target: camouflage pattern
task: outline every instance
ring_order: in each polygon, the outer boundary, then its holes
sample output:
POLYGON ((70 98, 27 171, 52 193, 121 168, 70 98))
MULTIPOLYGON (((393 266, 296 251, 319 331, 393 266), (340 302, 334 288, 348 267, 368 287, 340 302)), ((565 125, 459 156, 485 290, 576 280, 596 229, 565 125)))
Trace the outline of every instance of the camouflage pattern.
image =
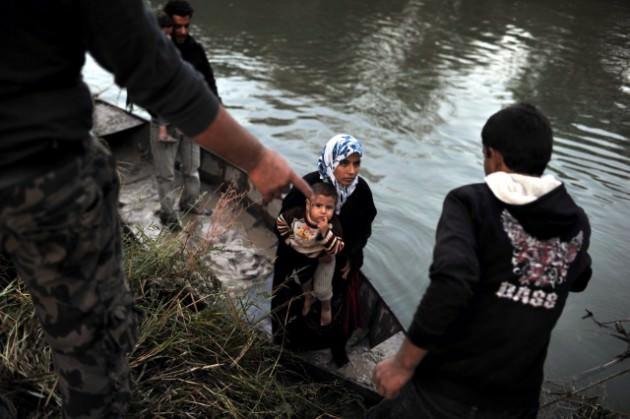
POLYGON ((59 387, 64 403, 64 416, 71 418, 98 417, 115 418, 124 416, 130 397, 129 373, 127 355, 135 343, 138 318, 132 304, 132 295, 121 269, 120 225, 117 212, 119 186, 113 157, 107 146, 94 139, 85 141, 85 154, 70 161, 58 169, 18 185, 0 190, 0 251, 8 255, 32 296, 37 315, 52 351, 55 368, 59 376, 59 387))

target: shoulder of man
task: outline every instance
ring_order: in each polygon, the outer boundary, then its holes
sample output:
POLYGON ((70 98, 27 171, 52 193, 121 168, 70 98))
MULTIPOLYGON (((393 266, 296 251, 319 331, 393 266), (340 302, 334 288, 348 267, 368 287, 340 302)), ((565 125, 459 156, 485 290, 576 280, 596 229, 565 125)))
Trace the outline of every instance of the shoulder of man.
POLYGON ((485 217, 483 214, 495 212, 497 205, 502 205, 485 183, 476 183, 461 186, 453 189, 448 192, 444 198, 442 209, 442 218, 447 214, 451 214, 456 207, 462 209, 467 213, 475 220, 482 221, 485 217))
POLYGON ((466 201, 476 201, 481 199, 485 199, 489 196, 494 196, 492 192, 488 186, 484 183, 480 182, 480 183, 469 184, 460 186, 450 190, 446 196, 446 199, 453 198, 466 201))

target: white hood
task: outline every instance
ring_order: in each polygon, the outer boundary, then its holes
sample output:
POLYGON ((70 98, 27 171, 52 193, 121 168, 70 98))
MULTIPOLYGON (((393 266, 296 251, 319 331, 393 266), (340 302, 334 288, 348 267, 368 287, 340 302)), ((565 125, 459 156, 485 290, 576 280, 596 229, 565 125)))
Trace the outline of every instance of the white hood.
POLYGON ((499 172, 495 172, 485 177, 485 181, 488 186, 496 197, 504 203, 515 205, 522 205, 530 203, 553 190, 563 183, 551 175, 545 175, 541 177, 530 176, 513 173, 499 172))

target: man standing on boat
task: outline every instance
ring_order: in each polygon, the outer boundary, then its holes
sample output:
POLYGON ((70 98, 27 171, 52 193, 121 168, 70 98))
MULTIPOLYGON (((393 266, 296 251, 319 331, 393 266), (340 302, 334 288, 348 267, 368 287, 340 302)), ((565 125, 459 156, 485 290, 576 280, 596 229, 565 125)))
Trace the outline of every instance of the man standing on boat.
POLYGON ((187 0, 169 0, 162 11, 173 20, 173 29, 171 37, 177 48, 180 52, 183 59, 191 64, 203 77, 207 85, 215 96, 221 101, 213 71, 204 49, 202 45, 198 43, 190 33, 190 26, 194 11, 194 9, 187 0))
MULTIPOLYGON (((174 207, 175 177, 175 160, 178 155, 183 178, 183 189, 179 202, 179 209, 185 213, 191 213, 201 215, 210 215, 210 210, 199 204, 200 188, 199 168, 200 164, 200 146, 194 140, 177 128, 170 125, 166 136, 160 134, 156 127, 152 125, 151 134, 151 149, 156 170, 156 177, 159 197, 161 206, 159 216, 161 223, 173 231, 181 230, 181 225, 174 207)), ((213 94, 220 100, 213 71, 210 65, 203 47, 190 35, 189 28, 194 10, 186 0, 171 0, 163 7, 163 13, 172 21, 172 27, 170 35, 182 58, 189 63, 200 73, 213 94)))
POLYGON ((37 315, 52 353, 65 417, 121 418, 125 415, 130 396, 127 354, 134 346, 138 321, 129 287, 121 269, 121 239, 117 213, 118 185, 114 160, 107 147, 90 136, 93 106, 89 89, 82 79, 81 70, 88 51, 99 64, 113 73, 118 84, 125 87, 134 102, 167 120, 201 145, 246 171, 254 185, 267 200, 279 195, 291 182, 309 194, 309 188, 279 155, 265 147, 233 119, 190 65, 183 62, 173 44, 160 31, 151 12, 146 11, 143 0, 23 0, 3 3, 4 23, 0 29, 0 49, 4 56, 0 69, 0 252, 8 256, 31 294, 37 315))

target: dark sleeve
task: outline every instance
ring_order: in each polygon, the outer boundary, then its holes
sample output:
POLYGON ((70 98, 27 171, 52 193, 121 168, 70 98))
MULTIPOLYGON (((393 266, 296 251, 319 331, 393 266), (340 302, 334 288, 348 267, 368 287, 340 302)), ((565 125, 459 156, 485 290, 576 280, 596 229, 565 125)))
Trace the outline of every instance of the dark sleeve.
POLYGON ((581 292, 585 290, 592 276, 592 262, 588 250, 590 243, 590 233, 591 235, 590 225, 587 217, 583 211, 581 212, 583 223, 582 231, 584 239, 582 247, 579 252, 572 268, 578 272, 576 278, 572 284, 570 290, 574 292, 581 292))
POLYGON ((207 57, 207 55, 201 44, 196 44, 198 48, 198 53, 200 56, 199 64, 200 68, 198 68, 205 80, 207 85, 217 98, 221 101, 221 99, 218 93, 218 89, 212 68, 207 57))
POLYGON ((78 2, 82 14, 87 49, 99 64, 114 74, 116 84, 128 88, 128 94, 132 101, 169 121, 189 136, 197 135, 209 126, 217 115, 219 108, 218 100, 212 95, 199 75, 188 63, 184 63, 173 44, 161 33, 151 12, 146 9, 142 0, 82 0, 78 2))
POLYGON ((352 266, 358 269, 363 265, 363 250, 366 245, 368 240, 372 233, 371 227, 377 213, 372 194, 367 182, 360 178, 361 183, 361 205, 362 219, 360 223, 358 233, 351 244, 345 249, 352 266))
POLYGON ((477 256, 477 245, 474 230, 473 218, 470 210, 461 199, 452 191, 445 199, 442 214, 437 227, 435 244, 432 264, 430 268, 430 283, 418 307, 408 332, 408 337, 415 345, 429 350, 440 338, 451 324, 468 305, 480 276, 479 262, 477 256))
POLYGON ((342 229, 341 225, 337 217, 333 217, 331 221, 332 227, 328 232, 325 238, 325 252, 330 255, 334 255, 338 254, 343 250, 344 246, 343 236, 342 229))

